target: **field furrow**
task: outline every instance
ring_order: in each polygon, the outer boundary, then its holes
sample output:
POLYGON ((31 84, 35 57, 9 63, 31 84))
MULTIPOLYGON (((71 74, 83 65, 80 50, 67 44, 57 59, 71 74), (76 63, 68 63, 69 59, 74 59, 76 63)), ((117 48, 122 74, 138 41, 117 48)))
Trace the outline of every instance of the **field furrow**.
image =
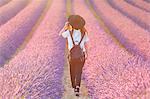
POLYGON ((144 59, 150 58, 150 37, 149 32, 140 27, 135 23, 129 19, 125 16, 124 16, 119 12, 111 7, 108 3, 108 2, 104 0, 105 1, 100 2, 101 6, 97 5, 99 4, 99 1, 97 0, 91 0, 91 2, 93 6, 96 11, 96 12, 103 20, 106 25, 109 29, 116 37, 128 50, 134 54, 140 55, 141 57, 146 58, 144 59), (103 10, 104 9, 106 10, 103 10))
POLYGON ((0 26, 5 23, 12 18, 18 13, 28 4, 28 0, 13 0, 11 1, 7 4, 0 8, 0 26))
POLYGON ((6 98, 15 98, 13 97, 19 98, 23 97, 29 99, 27 98, 50 99, 48 98, 56 99, 60 99, 63 89, 62 81, 63 69, 64 61, 63 59, 64 55, 65 41, 57 35, 60 30, 60 27, 62 27, 65 19, 63 16, 65 15, 65 1, 59 0, 53 0, 50 8, 45 16, 44 20, 42 22, 39 26, 34 35, 30 41, 26 46, 24 50, 23 50, 14 57, 8 64, 4 66, 4 68, 0 70, 0 74, 1 78, 0 83, 0 96, 6 98), (52 14, 52 13, 55 9, 55 13, 52 14))
POLYGON ((123 0, 118 1, 116 0, 108 0, 109 3, 112 7, 120 12, 125 16, 132 20, 134 21, 132 22, 134 22, 141 27, 146 30, 150 32, 150 20, 149 22, 150 18, 150 13, 147 12, 140 9, 129 4, 123 0))
POLYGON ((127 2, 139 8, 148 12, 150 12, 150 4, 146 2, 145 2, 142 0, 124 0, 127 2))
POLYGON ((32 27, 33 27, 40 16, 42 12, 45 7, 47 0, 41 0, 35 1, 33 0, 30 5, 29 5, 18 14, 12 19, 5 24, 0 27, 0 35, 1 33, 0 38, 0 66, 1 66, 6 62, 4 61, 8 60, 11 56, 22 43, 23 42, 25 38, 32 29, 32 27))
POLYGON ((12 0, 0 0, 0 7, 4 6, 6 4, 12 0))
MULTIPOLYGON (((88 51, 89 55, 85 65, 84 68, 83 75, 84 73, 84 79, 86 82, 86 84, 89 89, 89 93, 91 97, 91 99, 103 99, 105 98, 110 99, 114 98, 115 99, 119 99, 132 98, 130 97, 137 98, 138 96, 143 97, 147 97, 146 94, 148 94, 148 90, 150 87, 150 82, 149 84, 150 79, 149 76, 150 72, 149 63, 144 61, 138 56, 134 56, 128 53, 125 49, 120 47, 110 35, 103 31, 103 30, 99 25, 98 21, 97 20, 88 9, 89 5, 85 5, 85 2, 82 0, 74 0, 73 6, 75 14, 79 14, 84 17, 87 23, 86 27, 89 31, 88 36, 89 34, 90 41, 88 44, 88 51), (129 93, 131 89, 135 93, 129 93), (139 76, 139 74, 141 75, 143 76, 139 76)), ((99 3, 106 2, 104 1, 103 1, 99 3)))
POLYGON ((150 3, 150 0, 144 0, 145 2, 150 3))
POLYGON ((150 20, 149 0, 0 0, 0 99, 150 99, 150 20), (71 84, 70 70, 68 58, 68 52, 66 39, 59 35, 60 31, 64 26, 68 17, 73 14, 80 15, 85 19, 86 23, 85 27, 88 32, 89 41, 87 43, 87 50, 88 56, 85 62, 82 73, 80 92, 80 97, 76 97, 71 84))

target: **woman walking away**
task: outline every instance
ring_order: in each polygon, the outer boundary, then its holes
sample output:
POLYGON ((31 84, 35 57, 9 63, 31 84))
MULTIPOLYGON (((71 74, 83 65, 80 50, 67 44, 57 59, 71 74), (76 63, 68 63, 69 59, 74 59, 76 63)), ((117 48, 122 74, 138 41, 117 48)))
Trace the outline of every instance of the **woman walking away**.
POLYGON ((68 55, 68 59, 70 66, 70 71, 72 87, 77 97, 78 95, 79 97, 79 93, 81 80, 82 69, 84 65, 85 61, 86 60, 88 55, 87 52, 87 46, 86 42, 90 40, 89 39, 87 33, 87 32, 84 26, 85 26, 85 21, 81 16, 77 15, 71 15, 70 17, 69 15, 68 22, 66 22, 64 27, 63 28, 60 32, 59 35, 63 35, 61 36, 67 39, 67 44, 69 52, 68 55))

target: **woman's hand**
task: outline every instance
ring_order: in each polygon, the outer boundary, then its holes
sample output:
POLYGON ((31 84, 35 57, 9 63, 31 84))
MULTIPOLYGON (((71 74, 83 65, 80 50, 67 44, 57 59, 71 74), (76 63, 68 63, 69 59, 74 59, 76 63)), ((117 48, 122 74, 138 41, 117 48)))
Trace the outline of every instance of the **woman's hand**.
POLYGON ((65 31, 68 29, 69 23, 70 22, 65 22, 65 24, 61 31, 59 32, 59 36, 65 31))
POLYGON ((65 30, 67 30, 69 27, 69 22, 65 22, 64 29, 65 30))
POLYGON ((66 22, 64 28, 66 30, 70 30, 71 31, 72 30, 72 26, 68 23, 70 22, 66 22))
POLYGON ((69 24, 69 22, 65 22, 65 26, 68 26, 69 24))

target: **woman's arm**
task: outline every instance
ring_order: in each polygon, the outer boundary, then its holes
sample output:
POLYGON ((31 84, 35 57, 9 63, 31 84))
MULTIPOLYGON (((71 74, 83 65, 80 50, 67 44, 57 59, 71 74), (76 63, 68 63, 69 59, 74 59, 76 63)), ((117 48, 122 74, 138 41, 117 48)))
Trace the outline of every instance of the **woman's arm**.
POLYGON ((59 36, 63 34, 62 33, 66 31, 68 29, 69 23, 67 22, 66 21, 65 25, 59 33, 59 36))
POLYGON ((85 59, 89 58, 88 57, 88 52, 87 43, 85 43, 85 51, 86 49, 85 54, 85 59))
POLYGON ((89 58, 88 57, 88 43, 87 42, 89 41, 88 34, 87 30, 84 28, 85 34, 85 45, 84 43, 85 47, 85 51, 86 49, 85 54, 85 59, 89 58))

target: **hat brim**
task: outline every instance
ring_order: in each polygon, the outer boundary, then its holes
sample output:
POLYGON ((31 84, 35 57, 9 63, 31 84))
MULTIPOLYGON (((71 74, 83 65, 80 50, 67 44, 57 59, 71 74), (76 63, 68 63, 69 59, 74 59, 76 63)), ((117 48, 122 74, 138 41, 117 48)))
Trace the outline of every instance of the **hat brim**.
POLYGON ((85 21, 81 16, 77 15, 71 15, 70 17, 69 15, 68 21, 71 26, 75 29, 82 29, 85 25, 85 21))

